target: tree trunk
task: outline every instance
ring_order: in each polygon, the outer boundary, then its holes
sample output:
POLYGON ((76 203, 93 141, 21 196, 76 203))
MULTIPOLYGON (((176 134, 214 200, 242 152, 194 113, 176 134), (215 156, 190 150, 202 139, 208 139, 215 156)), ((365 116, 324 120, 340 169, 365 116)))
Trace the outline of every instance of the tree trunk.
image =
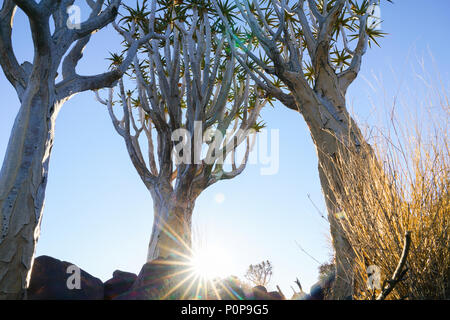
POLYGON ((318 154, 318 168, 321 185, 327 208, 333 247, 335 252, 335 268, 336 274, 332 292, 332 299, 347 299, 352 297, 353 289, 353 263, 355 256, 353 250, 344 233, 341 224, 340 208, 336 207, 336 199, 332 191, 332 185, 339 189, 340 182, 337 169, 335 165, 337 157, 343 156, 343 150, 362 150, 361 145, 366 145, 358 127, 345 108, 345 99, 340 92, 334 92, 319 90, 315 87, 315 93, 319 98, 319 103, 302 105, 301 112, 308 126, 318 154), (334 97, 334 99, 324 98, 325 97, 334 97))
POLYGON ((162 198, 153 197, 154 201, 154 221, 148 249, 147 261, 151 261, 158 258, 167 258, 170 254, 183 259, 191 255, 191 227, 192 215, 195 203, 195 200, 189 199, 180 199, 175 196, 171 196, 168 200, 159 200, 162 198))
POLYGON ((33 262, 36 244, 39 236, 51 150, 53 144, 55 117, 62 103, 56 101, 53 88, 40 79, 31 80, 21 100, 21 107, 15 120, 0 174, 0 215, 1 219, 0 242, 0 299, 21 299, 26 298, 26 291, 33 262))
MULTIPOLYGON (((332 299, 347 299, 352 297, 353 291, 353 263, 355 256, 352 248, 346 237, 339 220, 344 218, 340 213, 341 209, 336 206, 336 199, 332 190, 331 183, 336 184, 339 179, 336 172, 335 163, 326 155, 318 151, 318 167, 320 180, 326 203, 328 214, 328 220, 330 224, 330 231, 333 247, 335 251, 335 280, 333 286, 332 299)), ((321 142, 320 137, 317 141, 321 142)), ((338 147, 338 142, 335 146, 338 147)))

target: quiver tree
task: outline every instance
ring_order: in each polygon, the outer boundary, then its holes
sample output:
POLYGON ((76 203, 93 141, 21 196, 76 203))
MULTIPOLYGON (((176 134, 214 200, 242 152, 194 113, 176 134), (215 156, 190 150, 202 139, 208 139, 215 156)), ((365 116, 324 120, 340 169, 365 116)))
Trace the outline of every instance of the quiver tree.
POLYGON ((272 263, 268 260, 266 260, 254 265, 249 266, 245 275, 245 278, 250 281, 253 285, 258 286, 267 286, 269 283, 272 277, 273 273, 273 267, 272 263))
MULTIPOLYGON (((126 90, 124 80, 118 81, 119 101, 114 101, 114 88, 109 89, 109 97, 102 100, 97 91, 97 100, 106 105, 117 133, 123 138, 131 161, 153 200, 154 220, 149 243, 147 261, 161 257, 165 258, 172 254, 181 257, 189 257, 191 253, 191 223, 195 201, 202 191, 218 181, 234 178, 244 170, 254 138, 253 130, 258 127, 257 120, 261 109, 268 100, 259 96, 259 89, 253 88, 249 76, 239 70, 234 56, 225 37, 218 33, 214 23, 215 18, 207 2, 185 1, 179 5, 173 2, 153 1, 149 12, 145 2, 141 8, 133 9, 129 8, 130 16, 123 18, 124 26, 115 28, 122 34, 127 34, 129 42, 134 37, 140 38, 153 30, 163 35, 164 39, 147 41, 142 47, 142 52, 135 56, 130 73, 136 84, 135 90, 126 90), (236 165, 236 148, 245 141, 245 152, 240 165, 236 165), (121 105, 122 120, 116 116, 115 105, 121 105), (224 164, 225 159, 230 159, 231 165, 224 164), (147 151, 145 158, 143 150, 147 151)), ((113 61, 120 62, 120 55, 113 55, 113 61)))
MULTIPOLYGON (((362 157, 371 156, 371 148, 363 139, 357 125, 348 113, 345 96, 348 88, 357 76, 360 70, 362 59, 370 43, 376 43, 376 38, 384 35, 377 28, 378 22, 371 14, 378 0, 299 0, 295 1, 283 0, 234 0, 237 10, 246 24, 247 29, 230 25, 222 14, 222 19, 228 33, 230 41, 236 44, 230 47, 235 51, 236 58, 251 76, 254 81, 272 97, 276 98, 290 109, 297 111, 302 115, 308 126, 317 151, 320 180, 326 203, 336 262, 336 279, 333 290, 335 299, 347 298, 352 295, 352 285, 353 251, 343 233, 340 219, 341 215, 330 187, 330 180, 337 179, 334 161, 341 149, 358 154, 362 157)), ((217 0, 212 0, 218 9, 217 0)))
POLYGON ((88 19, 78 25, 69 22, 68 8, 74 4, 74 0, 63 0, 59 1, 43 0, 38 3, 33 0, 4 0, 0 13, 0 64, 6 77, 16 90, 21 105, 13 126, 0 175, 0 298, 11 298, 16 299, 24 297, 24 289, 27 285, 30 268, 31 269, 42 216, 56 118, 63 104, 74 95, 80 92, 110 86, 119 79, 130 64, 139 44, 136 40, 131 43, 129 54, 119 67, 109 72, 91 76, 83 76, 76 73, 76 68, 83 54, 84 49, 93 34, 113 21, 117 14, 121 0, 113 0, 106 7, 103 0, 87 1, 91 11, 88 19), (11 40, 14 16, 18 6, 27 15, 30 25, 34 49, 33 63, 26 61, 20 65, 14 54, 11 40), (61 73, 58 78, 59 68, 61 73))

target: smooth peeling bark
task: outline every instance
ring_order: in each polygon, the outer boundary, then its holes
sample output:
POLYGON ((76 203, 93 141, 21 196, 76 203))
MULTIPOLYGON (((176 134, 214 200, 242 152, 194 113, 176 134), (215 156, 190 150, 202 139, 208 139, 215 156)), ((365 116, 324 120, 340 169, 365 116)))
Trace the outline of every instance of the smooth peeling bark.
MULTIPOLYGON (((358 128, 346 111, 345 96, 349 85, 356 79, 361 67, 362 58, 368 47, 369 37, 367 23, 370 16, 369 12, 357 12, 358 3, 354 5, 348 0, 336 0, 324 7, 321 1, 299 1, 293 8, 284 1, 272 1, 268 8, 262 8, 257 0, 251 2, 255 9, 250 8, 250 2, 233 1, 254 35, 259 41, 263 50, 273 65, 269 68, 267 63, 236 41, 236 46, 231 47, 233 51, 240 51, 240 63, 247 71, 261 88, 280 101, 287 107, 300 112, 308 125, 318 153, 319 171, 322 188, 326 201, 336 258, 336 279, 333 290, 333 299, 344 299, 350 297, 352 290, 352 256, 353 252, 341 231, 340 220, 335 220, 335 214, 339 212, 339 208, 334 208, 334 199, 330 186, 336 191, 341 189, 335 163, 346 159, 339 159, 341 153, 336 150, 349 150, 353 154, 357 153, 364 157, 372 152, 360 135, 358 128), (349 46, 350 42, 345 32, 347 25, 342 25, 344 20, 351 21, 351 28, 358 24, 353 51, 349 46), (333 50, 349 53, 346 67, 344 62, 336 63, 332 62, 333 50), (278 26, 274 27, 264 23, 267 14, 271 15, 275 11, 278 26), (284 92, 271 79, 274 74, 289 89, 284 92), (311 75, 306 76, 304 72, 305 62, 310 64, 311 75), (303 37, 298 37, 294 30, 294 26, 301 29, 303 37), (249 67, 248 58, 258 66, 256 69, 249 67), (297 21, 288 18, 288 14, 296 17, 297 21), (344 48, 337 48, 341 41, 344 48), (340 32, 335 32, 338 27, 340 32)), ((212 0, 230 36, 230 40, 234 38, 234 30, 222 13, 217 1, 212 0)), ((368 6, 376 4, 376 0, 363 1, 368 6)))
POLYGON ((353 272, 355 255, 351 246, 346 237, 340 222, 341 216, 340 209, 335 205, 336 201, 330 182, 339 180, 334 164, 327 155, 320 155, 321 151, 318 151, 318 164, 319 176, 323 193, 325 198, 328 214, 328 220, 330 224, 330 231, 333 247, 335 250, 335 280, 333 286, 332 299, 351 299, 353 292, 353 272))
MULTIPOLYGON (((56 100, 51 85, 46 86, 47 79, 35 78, 30 84, 24 94, 19 112, 15 120, 0 174, 0 215, 1 219, 0 240, 0 299, 21 299, 25 297, 25 290, 29 281, 29 271, 32 267, 35 248, 39 237, 51 151, 53 146, 55 119, 62 103, 56 100)), ((35 74, 39 74, 38 69, 35 74)))
POLYGON ((70 29, 67 25, 67 8, 73 1, 4 0, 0 13, 0 65, 6 77, 16 90, 21 106, 12 131, 0 176, 0 298, 24 298, 32 263, 43 209, 49 162, 53 141, 55 121, 58 112, 64 102, 77 93, 113 86, 128 68, 140 45, 152 38, 161 37, 152 32, 139 39, 132 39, 128 36, 129 49, 125 58, 116 69, 100 74, 89 76, 77 75, 76 68, 90 39, 92 34, 103 28, 115 19, 121 0, 111 0, 105 8, 105 0, 87 1, 91 9, 88 19, 82 23, 78 29, 70 29), (32 63, 26 61, 20 65, 15 56, 11 39, 14 17, 17 6, 27 15, 30 25, 34 49, 34 57, 32 63), (61 70, 62 81, 56 82, 58 70, 61 70), (54 32, 50 27, 50 18, 54 24, 54 32))
POLYGON ((336 199, 333 190, 339 189, 340 179, 336 166, 337 158, 345 156, 346 152, 353 152, 350 150, 358 150, 359 156, 363 156, 363 150, 370 150, 370 146, 363 140, 359 129, 354 121, 348 113, 345 107, 345 99, 341 98, 336 107, 336 102, 326 100, 326 106, 317 104, 303 105, 301 112, 309 128, 318 156, 318 167, 319 175, 322 191, 324 195, 328 214, 328 220, 330 224, 330 231, 333 247, 335 251, 335 260, 336 276, 333 286, 332 299, 346 299, 352 297, 353 289, 353 263, 355 256, 352 248, 346 237, 340 221, 341 217, 340 210, 336 205, 336 199), (338 120, 324 117, 320 110, 326 109, 332 111, 338 120), (362 144, 369 148, 361 148, 362 144))
POLYGON ((192 216, 195 203, 195 200, 182 200, 172 197, 167 201, 161 201, 154 198, 154 218, 151 236, 149 242, 147 260, 148 262, 159 258, 166 258, 170 255, 176 256, 183 260, 192 254, 191 248, 192 244, 191 234, 192 228, 192 216))

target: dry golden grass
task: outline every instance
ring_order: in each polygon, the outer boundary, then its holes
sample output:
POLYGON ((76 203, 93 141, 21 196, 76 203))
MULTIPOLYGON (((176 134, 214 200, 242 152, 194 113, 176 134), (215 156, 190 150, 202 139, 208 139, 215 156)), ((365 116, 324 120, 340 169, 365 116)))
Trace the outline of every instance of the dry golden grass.
POLYGON ((448 121, 450 113, 448 96, 445 90, 438 90, 434 86, 435 102, 429 110, 431 116, 414 120, 407 119, 404 115, 400 123, 392 113, 389 127, 380 131, 380 135, 371 146, 366 147, 355 156, 348 150, 343 150, 337 164, 339 169, 340 185, 335 184, 333 190, 337 199, 337 204, 345 213, 341 221, 345 233, 355 251, 356 259, 354 285, 355 299, 371 299, 374 293, 367 289, 367 266, 376 265, 381 269, 381 282, 391 277, 396 267, 402 251, 404 235, 407 230, 412 231, 412 244, 407 260, 408 273, 405 280, 398 284, 387 299, 450 299, 450 231, 449 168, 448 121))

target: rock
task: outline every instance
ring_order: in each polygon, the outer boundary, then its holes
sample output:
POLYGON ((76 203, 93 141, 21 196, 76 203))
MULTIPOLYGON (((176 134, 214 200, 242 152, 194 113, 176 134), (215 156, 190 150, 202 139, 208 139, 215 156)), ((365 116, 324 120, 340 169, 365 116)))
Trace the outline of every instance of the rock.
POLYGON ((263 286, 256 286, 252 288, 253 295, 253 299, 256 300, 267 300, 267 289, 263 286))
POLYGON ((115 297, 114 300, 126 300, 187 299, 212 300, 222 299, 223 300, 242 300, 246 299, 245 295, 238 278, 233 276, 228 277, 224 279, 213 279, 215 290, 211 284, 205 286, 200 277, 193 277, 192 268, 186 261, 177 260, 174 256, 166 259, 158 259, 145 264, 142 268, 136 280, 128 291, 115 297))
POLYGON ((235 276, 229 276, 229 277, 215 281, 215 286, 216 290, 211 290, 210 299, 218 299, 214 291, 217 291, 219 295, 221 300, 245 300, 246 296, 243 287, 242 289, 242 284, 239 279, 235 276))
POLYGON ((133 285, 137 278, 137 274, 117 270, 113 272, 113 277, 104 283, 104 300, 111 300, 118 296, 127 292, 133 285))
POLYGON ((318 283, 317 283, 311 286, 310 293, 308 300, 324 300, 324 294, 323 289, 319 281, 318 283))
POLYGON ((104 287, 101 280, 80 269, 80 288, 69 289, 67 283, 69 278, 74 276, 74 271, 68 268, 74 265, 69 262, 63 261, 47 256, 40 256, 35 259, 32 270, 29 287, 27 291, 27 298, 30 300, 44 300, 48 299, 71 300, 102 300, 104 296, 104 287))
POLYGON ((247 300, 284 300, 284 299, 278 291, 276 291, 268 292, 266 288, 263 286, 256 286, 252 288, 252 292, 249 296, 248 293, 245 298, 247 300))
POLYGON ((252 293, 251 295, 246 297, 246 299, 251 300, 284 300, 284 299, 278 291, 274 291, 268 292, 266 288, 263 286, 256 286, 252 288, 252 293))
POLYGON ((294 293, 290 300, 310 300, 310 298, 309 294, 308 294, 304 292, 298 292, 294 293))
POLYGON ((253 295, 253 299, 256 300, 271 300, 271 298, 267 291, 267 289, 263 286, 256 286, 252 288, 253 295))
POLYGON ((330 293, 335 277, 335 276, 334 272, 329 275, 323 279, 322 279, 316 283, 312 286, 311 287, 309 296, 308 300, 325 300, 330 293))
POLYGON ((270 300, 284 300, 284 299, 278 291, 271 291, 273 292, 268 292, 268 296, 270 297, 270 300))
MULTIPOLYGON (((128 291, 116 297, 117 300, 148 300, 171 299, 178 299, 182 298, 186 288, 182 285, 175 290, 171 291, 170 288, 173 288, 189 276, 188 269, 185 262, 179 261, 174 257, 169 257, 166 259, 160 259, 154 260, 148 263, 144 264, 136 280, 128 291)), ((186 281, 185 284, 188 285, 190 281, 186 281)))

